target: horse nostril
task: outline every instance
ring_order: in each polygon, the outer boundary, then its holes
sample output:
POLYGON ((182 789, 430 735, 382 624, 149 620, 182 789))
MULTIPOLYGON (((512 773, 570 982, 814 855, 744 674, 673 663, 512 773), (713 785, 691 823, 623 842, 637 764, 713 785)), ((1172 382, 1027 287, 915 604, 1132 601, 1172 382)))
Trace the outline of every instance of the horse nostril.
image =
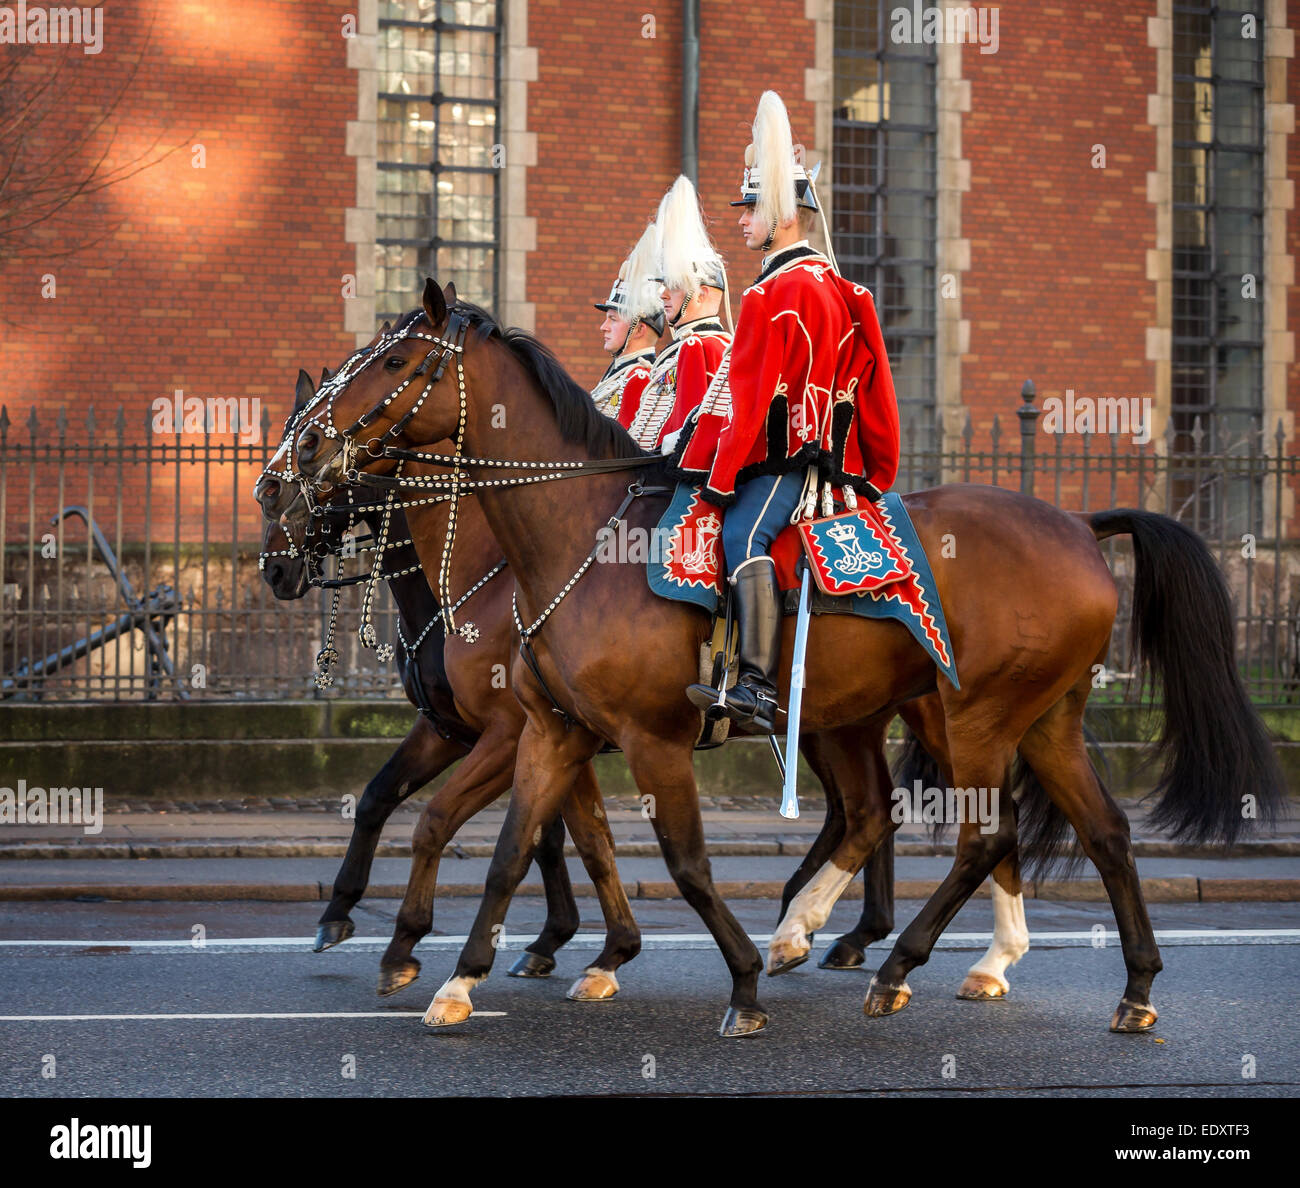
POLYGON ((258 500, 265 506, 273 505, 279 499, 281 492, 281 486, 278 480, 264 480, 257 494, 258 500))

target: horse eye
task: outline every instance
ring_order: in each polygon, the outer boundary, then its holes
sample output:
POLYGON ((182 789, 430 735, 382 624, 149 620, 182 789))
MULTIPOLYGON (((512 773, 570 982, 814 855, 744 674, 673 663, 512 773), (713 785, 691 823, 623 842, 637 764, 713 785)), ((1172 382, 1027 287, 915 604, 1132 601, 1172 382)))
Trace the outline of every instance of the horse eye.
POLYGON ((387 371, 395 372, 403 368, 406 364, 406 360, 396 356, 392 356, 386 360, 384 366, 387 371))

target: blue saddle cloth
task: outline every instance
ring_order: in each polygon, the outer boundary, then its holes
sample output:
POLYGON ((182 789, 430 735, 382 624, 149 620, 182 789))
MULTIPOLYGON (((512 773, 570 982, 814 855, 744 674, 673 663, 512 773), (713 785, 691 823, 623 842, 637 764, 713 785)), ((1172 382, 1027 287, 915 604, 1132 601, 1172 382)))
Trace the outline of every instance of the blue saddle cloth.
MULTIPOLYGON (((950 637, 931 567, 900 495, 887 491, 875 505, 910 570, 907 577, 871 592, 832 598, 814 590, 813 613, 851 613, 865 618, 894 619, 904 625, 955 687, 960 688, 950 637)), ((697 486, 680 483, 657 528, 656 543, 646 567, 649 587, 656 595, 672 600, 691 603, 716 614, 723 589, 721 546, 722 512, 702 499, 697 486)), ((791 611, 792 600, 787 601, 787 614, 791 611)))

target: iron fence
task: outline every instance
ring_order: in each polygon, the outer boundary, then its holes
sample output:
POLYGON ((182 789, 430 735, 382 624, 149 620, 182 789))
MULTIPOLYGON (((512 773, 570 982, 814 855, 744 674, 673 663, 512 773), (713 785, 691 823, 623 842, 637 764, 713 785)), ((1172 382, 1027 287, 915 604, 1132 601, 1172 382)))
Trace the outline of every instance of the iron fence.
MULTIPOLYGON (((107 425, 91 410, 76 422, 32 410, 19 428, 0 411, 0 699, 61 701, 402 696, 394 669, 356 642, 360 588, 344 590, 337 644, 341 654, 334 687, 322 693, 313 682, 313 662, 326 628, 328 597, 314 591, 298 602, 276 602, 258 572, 262 522, 250 493, 278 438, 264 413, 255 441, 215 433, 160 438, 148 418, 132 432, 122 411, 107 425)), ((1271 705, 1300 702, 1300 546, 1285 530, 1300 483, 1300 462, 1283 431, 1210 434, 1203 426, 1143 443, 1121 432, 1048 432, 1031 383, 1025 384, 1010 432, 997 417, 978 443, 971 422, 947 437, 932 426, 905 426, 899 489, 963 480, 1017 488, 1075 511, 1134 505, 1170 514, 1199 532, 1213 550, 1235 597, 1240 668, 1254 698, 1271 705)), ((1132 554, 1126 538, 1102 545, 1120 588, 1120 612, 1105 673, 1099 673, 1097 698, 1126 701, 1139 698, 1127 628, 1132 586, 1132 554)), ((380 640, 395 640, 395 612, 384 589, 374 618, 380 640)))

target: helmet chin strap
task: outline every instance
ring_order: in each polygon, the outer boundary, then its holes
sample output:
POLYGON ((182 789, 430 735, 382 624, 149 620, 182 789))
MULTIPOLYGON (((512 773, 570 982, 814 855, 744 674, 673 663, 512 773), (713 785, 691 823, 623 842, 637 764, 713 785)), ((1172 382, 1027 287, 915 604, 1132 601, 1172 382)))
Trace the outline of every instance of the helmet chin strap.
POLYGON ((766 253, 771 249, 778 227, 777 219, 773 217, 766 237, 760 248, 761 252, 766 253))
POLYGON ((630 324, 622 346, 617 350, 612 353, 615 358, 623 354, 627 349, 631 336, 640 324, 642 320, 639 314, 632 319, 630 324))
POLYGON ((673 318, 669 320, 669 325, 675 327, 679 324, 689 304, 695 299, 697 292, 694 288, 687 291, 677 313, 673 318))

